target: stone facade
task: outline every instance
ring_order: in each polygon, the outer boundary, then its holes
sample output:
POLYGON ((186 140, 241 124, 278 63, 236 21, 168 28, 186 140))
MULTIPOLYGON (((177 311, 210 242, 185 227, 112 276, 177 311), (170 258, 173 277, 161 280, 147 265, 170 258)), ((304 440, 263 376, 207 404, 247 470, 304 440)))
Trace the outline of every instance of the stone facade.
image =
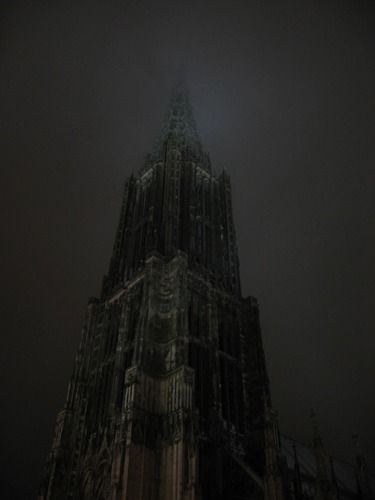
POLYGON ((39 499, 183 500, 282 499, 284 486, 281 478, 277 427, 271 405, 256 299, 241 297, 237 246, 232 211, 230 179, 224 170, 219 176, 212 172, 209 156, 202 148, 186 93, 181 86, 177 86, 173 94, 160 136, 138 175, 130 177, 126 180, 119 224, 108 274, 104 279, 101 296, 90 300, 64 410, 58 415, 52 449, 47 460, 39 499))

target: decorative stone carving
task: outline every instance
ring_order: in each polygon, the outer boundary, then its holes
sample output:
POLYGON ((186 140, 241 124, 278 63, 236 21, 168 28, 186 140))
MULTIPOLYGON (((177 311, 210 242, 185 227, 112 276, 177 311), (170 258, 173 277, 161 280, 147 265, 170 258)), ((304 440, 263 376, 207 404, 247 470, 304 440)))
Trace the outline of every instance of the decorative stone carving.
POLYGON ((129 368, 126 373, 125 380, 125 387, 126 387, 139 382, 137 378, 137 367, 132 367, 134 368, 129 368))

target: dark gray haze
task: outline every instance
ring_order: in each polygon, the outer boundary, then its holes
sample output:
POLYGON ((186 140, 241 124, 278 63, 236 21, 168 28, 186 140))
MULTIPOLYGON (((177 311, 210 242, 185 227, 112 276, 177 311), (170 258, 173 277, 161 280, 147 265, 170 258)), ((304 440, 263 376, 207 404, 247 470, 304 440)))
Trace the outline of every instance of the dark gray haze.
POLYGON ((0 14, 1 256, 1 433, 2 467, 1 498, 34 499, 46 455, 49 451, 57 411, 63 407, 88 296, 99 294, 102 276, 106 273, 119 214, 123 182, 133 169, 136 173, 158 134, 170 91, 181 64, 184 68, 199 131, 217 172, 225 167, 231 174, 243 293, 258 297, 274 409, 278 410, 281 431, 307 444, 311 439, 310 408, 315 408, 326 452, 352 463, 356 460, 352 434, 359 432, 363 454, 375 472, 375 322, 374 318, 375 176, 375 67, 375 20, 371 2, 336 0, 183 2, 67 1, 3 2, 0 14))

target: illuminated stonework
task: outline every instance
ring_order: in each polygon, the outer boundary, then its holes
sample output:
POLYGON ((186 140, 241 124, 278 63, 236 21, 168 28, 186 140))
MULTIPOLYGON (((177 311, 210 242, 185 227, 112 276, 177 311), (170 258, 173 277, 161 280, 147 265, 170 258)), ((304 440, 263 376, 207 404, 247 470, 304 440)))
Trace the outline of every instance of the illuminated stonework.
POLYGON ((279 464, 277 427, 270 406, 269 388, 261 339, 257 301, 251 297, 243 299, 241 295, 237 248, 232 212, 230 178, 224 170, 219 176, 212 172, 209 156, 201 146, 186 92, 178 85, 171 100, 161 134, 138 175, 126 180, 119 224, 108 274, 104 280, 100 299, 90 299, 64 411, 59 414, 52 449, 48 458, 40 494, 40 499, 187 500, 228 500, 236 498, 283 498, 279 464))

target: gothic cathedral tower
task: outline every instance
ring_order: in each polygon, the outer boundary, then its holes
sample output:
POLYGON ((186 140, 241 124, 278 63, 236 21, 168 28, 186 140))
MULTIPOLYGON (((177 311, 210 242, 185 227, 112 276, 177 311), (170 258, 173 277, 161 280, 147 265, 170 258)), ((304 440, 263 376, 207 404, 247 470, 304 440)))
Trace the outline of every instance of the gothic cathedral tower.
POLYGON ((181 85, 177 85, 171 99, 160 137, 140 172, 126 180, 121 212, 108 274, 104 279, 100 299, 90 298, 87 308, 86 318, 64 409, 58 414, 52 449, 47 459, 39 498, 57 500, 75 499, 112 500, 183 500, 282 499, 282 486, 279 471, 277 430, 271 409, 269 387, 261 338, 257 301, 252 297, 243 299, 241 295, 237 247, 232 211, 230 179, 225 170, 218 176, 212 171, 209 156, 202 148, 186 93, 181 85))

